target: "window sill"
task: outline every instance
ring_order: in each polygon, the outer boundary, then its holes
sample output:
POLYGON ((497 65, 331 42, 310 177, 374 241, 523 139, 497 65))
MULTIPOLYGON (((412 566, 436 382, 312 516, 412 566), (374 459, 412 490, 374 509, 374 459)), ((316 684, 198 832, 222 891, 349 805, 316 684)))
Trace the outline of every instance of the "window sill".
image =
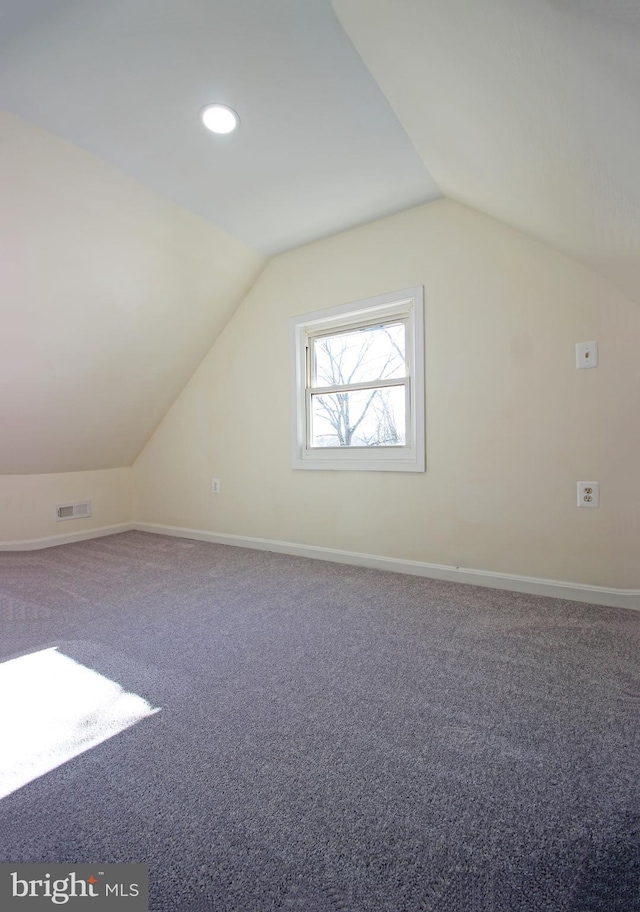
POLYGON ((350 452, 337 454, 330 452, 320 455, 315 452, 296 456, 293 461, 293 469, 322 470, 393 472, 425 472, 425 461, 413 453, 399 452, 384 455, 367 452, 350 452))

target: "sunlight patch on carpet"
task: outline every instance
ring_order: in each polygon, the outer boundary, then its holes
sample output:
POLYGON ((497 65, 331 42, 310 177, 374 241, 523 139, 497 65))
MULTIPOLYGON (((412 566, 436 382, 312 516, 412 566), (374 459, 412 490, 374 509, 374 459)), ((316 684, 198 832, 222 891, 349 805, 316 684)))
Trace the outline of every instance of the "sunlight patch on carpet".
POLYGON ((0 663, 0 799, 5 797, 19 788, 159 711, 138 695, 125 691, 119 684, 66 656, 53 647, 0 663))

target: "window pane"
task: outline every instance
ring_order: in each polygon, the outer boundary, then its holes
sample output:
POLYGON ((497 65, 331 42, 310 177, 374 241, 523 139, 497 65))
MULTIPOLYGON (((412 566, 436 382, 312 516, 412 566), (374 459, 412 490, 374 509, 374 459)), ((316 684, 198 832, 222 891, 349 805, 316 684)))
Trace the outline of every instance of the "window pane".
POLYGON ((405 322, 392 322, 314 339, 314 352, 316 369, 315 386, 329 386, 372 381, 382 379, 394 379, 406 376, 405 353, 405 322))
POLYGON ((371 389, 311 396, 311 447, 355 447, 402 446, 406 445, 405 404, 405 387, 402 385, 378 389, 371 389))

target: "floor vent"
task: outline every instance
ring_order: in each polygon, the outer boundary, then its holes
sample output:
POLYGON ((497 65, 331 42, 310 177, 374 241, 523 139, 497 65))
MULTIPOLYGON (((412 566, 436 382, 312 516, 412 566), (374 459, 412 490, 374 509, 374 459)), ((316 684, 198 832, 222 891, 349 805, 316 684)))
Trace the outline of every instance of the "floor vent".
POLYGON ((91 501, 62 504, 56 505, 56 521, 85 518, 92 516, 91 501))

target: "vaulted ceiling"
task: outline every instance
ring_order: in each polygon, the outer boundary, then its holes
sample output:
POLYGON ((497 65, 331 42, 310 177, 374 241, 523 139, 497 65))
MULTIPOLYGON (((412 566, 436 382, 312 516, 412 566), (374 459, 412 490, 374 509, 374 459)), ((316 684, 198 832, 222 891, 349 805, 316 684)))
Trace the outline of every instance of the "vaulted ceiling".
POLYGON ((640 174, 636 161, 640 147, 640 4, 631 0, 232 0, 3 0, 0 16, 0 146, 0 256, 2 291, 0 298, 0 473, 66 471, 130 464, 270 255, 444 195, 483 211, 600 270, 640 304, 640 174), (215 100, 237 109, 242 123, 237 133, 222 137, 205 132, 198 111, 215 100))
MULTIPOLYGON (((328 0, 70 0, 48 4, 49 11, 6 41, 0 55, 0 105, 105 160, 256 249, 272 254, 441 196, 438 189, 385 98, 338 23, 328 0), (231 136, 213 136, 200 124, 199 111, 211 102, 224 102, 239 113, 242 128, 231 136)), ((2 0, 23 7, 34 0, 2 0)))
POLYGON ((633 299, 640 303, 640 5, 636 0, 485 0, 332 0, 337 15, 400 120, 443 194, 491 215, 596 268, 618 284, 633 299))

